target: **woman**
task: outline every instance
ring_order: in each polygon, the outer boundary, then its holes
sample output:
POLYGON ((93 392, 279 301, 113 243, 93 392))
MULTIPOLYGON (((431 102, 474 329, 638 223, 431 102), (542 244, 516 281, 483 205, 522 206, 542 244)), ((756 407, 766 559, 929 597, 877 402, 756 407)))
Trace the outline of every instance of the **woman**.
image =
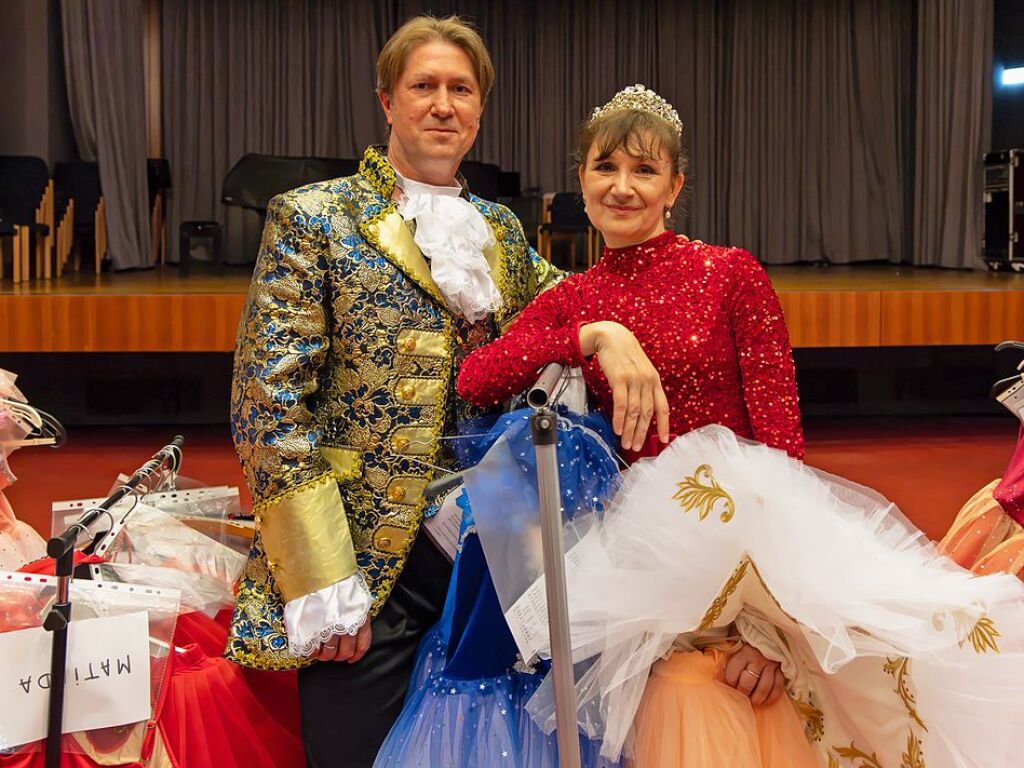
MULTIPOLYGON (((1012 736, 1024 721, 1016 702, 1024 677, 1024 588, 1006 574, 977 578, 955 566, 878 494, 805 467, 792 360, 781 311, 764 272, 748 253, 689 241, 666 230, 663 221, 683 185, 678 116, 658 95, 634 85, 595 112, 582 135, 580 179, 588 214, 609 245, 600 264, 537 298, 504 338, 470 356, 460 373, 459 392, 472 402, 494 403, 521 389, 550 361, 582 366, 587 386, 633 455, 659 455, 632 465, 602 519, 573 548, 568 591, 575 654, 591 660, 577 687, 581 723, 609 758, 630 749, 636 768, 774 767, 1005 766, 1018 764, 1012 736), (657 441, 646 437, 651 417, 657 421, 657 441)), ((528 707, 540 721, 551 725, 551 693, 543 686, 528 707)), ((547 625, 540 615, 531 629, 542 635, 547 625)))
MULTIPOLYGON (((792 358, 778 301, 761 266, 746 252, 691 242, 666 230, 667 218, 682 188, 684 163, 678 117, 671 107, 648 91, 633 86, 596 113, 582 130, 580 177, 589 216, 610 247, 601 263, 586 274, 571 276, 524 311, 506 338, 465 361, 458 385, 466 398, 494 405, 529 386, 542 364, 555 361, 584 366, 587 384, 603 412, 613 416, 615 430, 631 458, 656 451, 657 436, 649 445, 645 434, 655 413, 662 441, 709 423, 724 423, 738 433, 802 456, 803 448, 792 358)), ((485 765, 509 752, 520 766, 548 766, 555 757, 554 745, 531 732, 533 725, 513 707, 491 709, 495 679, 506 696, 524 703, 540 680, 515 669, 515 644, 504 626, 470 511, 463 520, 464 537, 443 622, 422 645, 420 668, 403 713, 381 751, 376 766, 485 765), (478 599, 490 609, 467 611, 477 618, 488 614, 500 628, 501 641, 471 642, 476 624, 452 618, 478 599), (491 724, 484 739, 451 718, 460 711, 487 712, 491 724), (519 738, 527 746, 511 750, 505 747, 519 738)), ((788 726, 781 732, 800 734, 800 726, 783 698, 781 666, 726 632, 709 637, 707 680, 717 675, 726 698, 746 717, 756 705, 788 726)), ((466 463, 473 464, 505 429, 514 442, 529 440, 520 417, 512 416, 477 447, 466 463)), ((574 427, 563 431, 560 450, 569 457, 579 445, 599 456, 603 451, 574 427)), ((581 481, 567 479, 563 461, 563 500, 591 495, 575 493, 581 481)), ((615 467, 606 459, 585 466, 592 477, 615 467)), ((599 764, 593 744, 583 740, 585 764, 599 764)), ((526 446, 509 455, 531 455, 526 446)))

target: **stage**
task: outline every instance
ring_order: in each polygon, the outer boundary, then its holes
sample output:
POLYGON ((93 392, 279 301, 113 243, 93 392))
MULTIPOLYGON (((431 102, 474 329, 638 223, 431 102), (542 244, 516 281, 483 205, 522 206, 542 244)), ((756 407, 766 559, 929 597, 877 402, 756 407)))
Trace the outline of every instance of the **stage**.
MULTIPOLYGON (((0 352, 230 352, 234 347, 236 329, 250 279, 252 267, 229 267, 222 276, 196 272, 183 279, 173 265, 140 272, 95 274, 85 272, 69 273, 59 280, 37 281, 16 286, 0 280, 0 352)), ((1024 339, 1024 275, 875 265, 867 266, 801 266, 769 267, 768 271, 781 300, 794 348, 823 348, 955 345, 989 345, 1008 338, 1024 339)))

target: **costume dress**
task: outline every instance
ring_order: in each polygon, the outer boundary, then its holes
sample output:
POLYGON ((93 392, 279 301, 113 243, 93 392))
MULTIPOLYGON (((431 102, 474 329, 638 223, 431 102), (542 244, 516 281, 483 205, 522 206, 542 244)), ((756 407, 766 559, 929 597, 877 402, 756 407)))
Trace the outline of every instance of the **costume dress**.
MULTIPOLYGON (((377 757, 374 768, 429 768, 442 765, 456 768, 558 768, 557 738, 542 731, 526 712, 525 705, 543 679, 549 664, 541 663, 536 670, 525 669, 500 607, 466 490, 459 489, 457 501, 463 512, 458 550, 442 619, 423 639, 406 702, 377 757)), ((606 499, 619 480, 616 462, 607 445, 612 433, 603 417, 580 418, 566 414, 562 418, 559 447, 562 501, 568 517, 592 507, 578 500, 606 499)), ((461 441, 459 453, 465 463, 472 466, 500 440, 501 455, 518 457, 501 472, 505 484, 536 489, 536 471, 528 411, 520 410, 504 415, 484 435, 461 441)), ((611 768, 618 763, 600 757, 599 743, 581 736, 582 764, 588 768, 611 768)))
MULTIPOLYGON (((636 768, 771 767, 871 768, 941 766, 1009 766, 1018 763, 1014 738, 1024 716, 1014 704, 1024 677, 1024 588, 1007 575, 972 576, 944 556, 889 503, 871 491, 804 466, 793 369, 781 311, 767 278, 748 253, 685 241, 668 232, 638 247, 607 251, 598 266, 541 296, 501 340, 469 357, 459 381, 459 392, 478 403, 494 402, 524 387, 548 361, 582 366, 588 387, 606 413, 612 399, 596 363, 580 358, 578 334, 581 323, 614 319, 632 330, 660 373, 670 402, 673 442, 656 457, 638 460, 625 472, 617 496, 568 552, 567 585, 575 661, 580 724, 610 758, 630 754, 636 768), (788 695, 771 707, 758 709, 715 677, 737 636, 783 664, 788 695)), ((546 680, 526 707, 544 727, 553 727, 553 694, 546 680)), ((470 486, 470 499, 484 547, 497 532, 487 530, 470 486)), ((547 620, 535 611, 530 629, 543 639, 547 620)))
POLYGON ((1020 575, 1024 574, 1024 458, 1024 427, 1022 425, 1014 452, 1002 478, 994 480, 977 491, 960 510, 949 530, 940 543, 940 550, 964 567, 980 574, 1002 572, 1020 575))

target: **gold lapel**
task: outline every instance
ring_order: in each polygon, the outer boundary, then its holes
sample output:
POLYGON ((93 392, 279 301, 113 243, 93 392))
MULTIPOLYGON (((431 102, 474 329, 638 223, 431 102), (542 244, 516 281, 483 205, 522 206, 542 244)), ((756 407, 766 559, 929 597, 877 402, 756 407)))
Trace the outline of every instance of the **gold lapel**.
MULTIPOLYGON (((366 151, 360 165, 359 174, 379 198, 379 204, 367 208, 376 212, 359 220, 358 228, 363 238, 447 310, 451 310, 432 277, 429 266, 415 242, 412 234, 391 198, 395 184, 394 172, 386 158, 386 148, 382 146, 371 146, 366 151)), ((485 256, 498 289, 504 301, 506 297, 506 260, 502 245, 505 235, 504 228, 484 210, 477 206, 493 232, 495 244, 485 251, 485 256)))
POLYGON ((429 266, 416 244, 408 227, 393 203, 388 200, 388 204, 377 216, 360 222, 359 229, 364 238, 392 263, 443 306, 447 309, 448 305, 432 277, 429 266))

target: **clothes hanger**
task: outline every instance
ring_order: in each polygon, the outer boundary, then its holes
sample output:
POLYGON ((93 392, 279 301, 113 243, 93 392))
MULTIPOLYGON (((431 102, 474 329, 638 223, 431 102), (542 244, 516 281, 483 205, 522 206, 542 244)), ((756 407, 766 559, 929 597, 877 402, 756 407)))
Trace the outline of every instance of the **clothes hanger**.
MULTIPOLYGON (((1024 422, 1024 358, 1016 368, 1021 373, 1001 379, 994 383, 990 390, 990 396, 1009 410, 1024 422)), ((1008 341, 999 342, 994 349, 998 352, 1011 349, 1024 353, 1024 343, 1017 341, 1008 341)))
POLYGON ((12 443, 13 447, 22 447, 46 445, 56 448, 63 446, 67 439, 67 433, 62 424, 53 416, 47 412, 11 398, 0 397, 0 407, 4 408, 17 420, 30 426, 31 430, 25 437, 12 443))

